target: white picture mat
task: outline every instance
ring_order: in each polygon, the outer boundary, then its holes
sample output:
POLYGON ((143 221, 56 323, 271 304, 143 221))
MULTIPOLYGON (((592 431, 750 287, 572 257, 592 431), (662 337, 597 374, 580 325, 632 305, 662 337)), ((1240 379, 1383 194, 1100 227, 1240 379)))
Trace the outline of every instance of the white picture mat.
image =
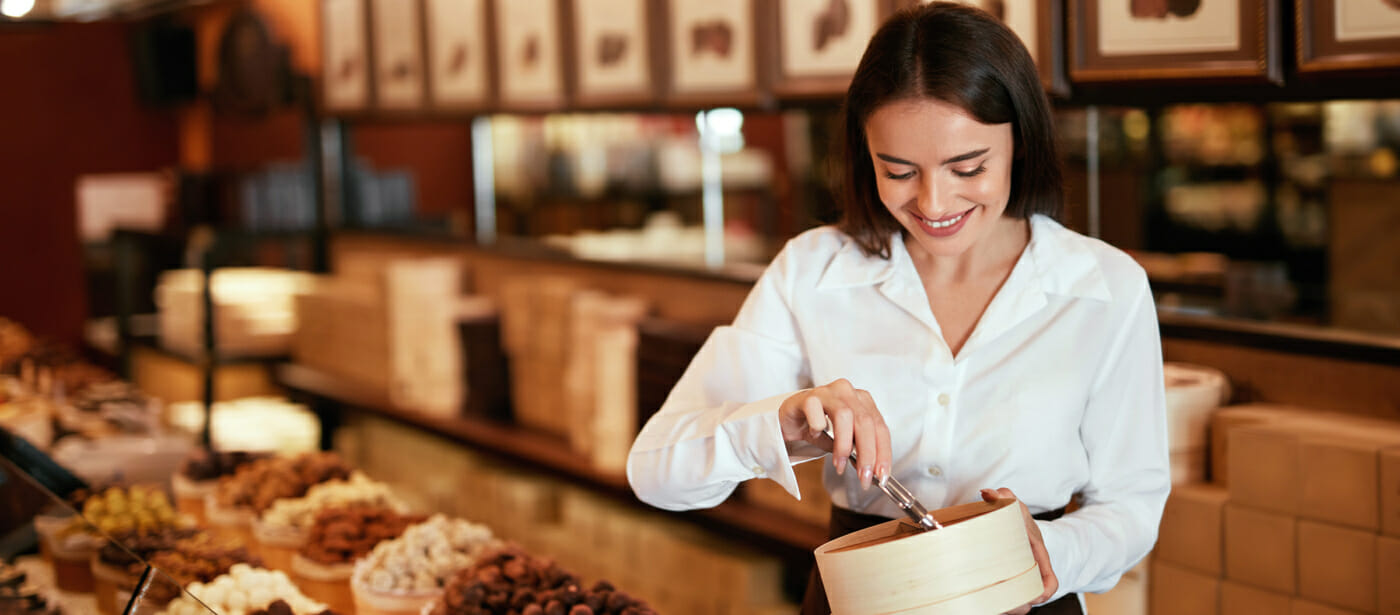
POLYGON ((371 0, 374 23, 375 66, 377 105, 386 108, 414 108, 422 105, 423 99, 423 67, 420 44, 420 19, 418 3, 401 0, 371 0), (399 78, 394 75, 395 66, 405 64, 410 68, 407 77, 399 78))
POLYGON ((575 17, 578 29, 576 42, 579 71, 579 93, 586 95, 646 91, 651 78, 649 73, 645 0, 573 0, 575 17), (616 64, 604 65, 599 58, 600 38, 619 34, 626 42, 620 59, 616 64))
POLYGON ((1172 15, 1162 18, 1136 18, 1131 13, 1130 0, 1098 0, 1098 50, 1104 56, 1232 51, 1241 48, 1239 34, 1241 19, 1239 2, 1235 0, 1202 0, 1199 9, 1189 17, 1183 18, 1172 15))
POLYGON ((426 22, 428 33, 429 63, 432 79, 434 101, 439 104, 484 103, 489 93, 485 20, 485 0, 426 0, 426 22), (454 72, 452 68, 458 48, 464 50, 463 64, 454 72))
POLYGON ((853 73, 871 36, 877 27, 878 3, 874 0, 843 0, 849 9, 849 20, 844 31, 828 40, 821 50, 816 50, 816 22, 831 0, 779 0, 782 35, 782 73, 787 78, 840 76, 853 73))
POLYGON ((324 39, 324 88, 325 104, 332 108, 360 108, 367 105, 369 96, 368 61, 365 18, 362 0, 326 0, 323 8, 325 25, 324 39), (341 70, 347 61, 356 62, 355 71, 346 78, 341 75, 341 70))
POLYGON ((720 91, 753 88, 755 81, 754 29, 752 0, 707 0, 703 2, 692 0, 672 0, 670 6, 670 39, 674 87, 677 92, 686 93, 720 91), (725 58, 714 52, 693 53, 693 29, 697 24, 723 22, 730 27, 730 54, 725 58))
MULTIPOLYGON (((1038 55, 1039 33, 1036 4, 1035 0, 1004 0, 1002 4, 1003 8, 1002 20, 1012 31, 1016 33, 1029 52, 1033 60, 1039 64, 1040 60, 1038 55)), ((991 3, 987 0, 954 0, 961 3, 986 10, 991 3)), ((933 0, 921 0, 925 5, 933 0)))
POLYGON ((1388 38, 1400 36, 1400 9, 1387 4, 1382 0, 1335 0, 1335 18, 1336 40, 1342 42, 1388 38))
POLYGON ((76 179, 75 190, 79 236, 83 241, 102 241, 109 238, 113 230, 120 228, 158 233, 164 226, 171 186, 169 178, 161 173, 112 174, 82 175, 76 179))
POLYGON ((555 0, 499 0, 496 5, 499 43, 501 94, 505 102, 553 102, 562 98, 563 86, 560 62, 560 37, 555 0), (538 58, 532 66, 525 63, 525 47, 532 36, 536 39, 538 58))

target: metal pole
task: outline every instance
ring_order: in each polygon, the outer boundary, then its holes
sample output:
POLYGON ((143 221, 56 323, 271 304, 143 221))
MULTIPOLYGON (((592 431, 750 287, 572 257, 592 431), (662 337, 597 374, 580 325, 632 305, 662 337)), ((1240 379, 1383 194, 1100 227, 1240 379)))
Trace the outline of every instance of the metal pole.
POLYGON ((492 245, 496 238, 496 205, 494 183, 494 165, 490 118, 485 116, 476 116, 471 122, 473 184, 474 188, 476 240, 479 245, 492 245))

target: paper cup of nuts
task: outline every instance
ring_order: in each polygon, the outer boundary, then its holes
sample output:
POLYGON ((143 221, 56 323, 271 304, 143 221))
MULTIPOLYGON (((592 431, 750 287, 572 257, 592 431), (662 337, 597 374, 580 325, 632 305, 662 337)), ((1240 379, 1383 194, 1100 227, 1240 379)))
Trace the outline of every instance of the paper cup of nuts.
POLYGON ((907 520, 892 520, 830 541, 815 550, 817 563, 833 613, 843 615, 914 613, 936 615, 975 615, 1004 612, 1028 603, 1043 591, 1040 574, 1031 552, 1020 505, 1016 499, 1002 499, 993 503, 977 502, 936 510, 932 514, 945 527, 925 532, 907 520))
POLYGON ((289 572, 292 568, 292 559, 296 552, 306 543, 307 533, 295 527, 263 523, 255 520, 251 526, 258 553, 267 568, 289 572))
POLYGON ((252 524, 256 518, 256 514, 252 509, 237 507, 226 507, 221 505, 216 494, 208 494, 205 501, 204 512, 206 524, 211 534, 221 540, 235 542, 248 545, 253 545, 252 524))
POLYGON ((424 522, 409 527, 397 538, 381 542, 367 555, 356 562, 351 579, 351 588, 357 615, 416 615, 429 603, 442 594, 442 588, 452 574, 471 565, 481 552, 496 545, 496 540, 489 528, 463 520, 434 515, 424 522))

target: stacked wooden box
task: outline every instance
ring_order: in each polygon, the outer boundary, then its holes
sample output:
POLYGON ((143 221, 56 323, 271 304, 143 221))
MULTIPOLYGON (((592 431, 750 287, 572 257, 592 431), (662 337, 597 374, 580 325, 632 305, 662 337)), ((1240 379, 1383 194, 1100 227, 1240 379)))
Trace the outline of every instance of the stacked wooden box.
POLYGON ((515 420, 522 426, 564 437, 572 449, 586 456, 595 468, 609 472, 624 472, 628 450, 637 432, 637 324, 645 315, 648 306, 636 297, 610 295, 581 287, 573 279, 543 275, 514 278, 502 284, 502 342, 510 359, 515 420))
POLYGON ((460 411, 464 394, 461 344, 457 328, 462 272, 459 260, 448 258, 403 258, 384 262, 376 275, 328 276, 317 279, 312 291, 297 298, 300 325, 292 349, 296 361, 357 383, 399 405, 452 417, 460 411))
POLYGON ((1176 486, 1164 514, 1152 571, 1152 612, 1156 615, 1184 614, 1311 613, 1400 615, 1400 423, 1278 406, 1252 405, 1220 409, 1213 421, 1213 446, 1227 463, 1213 467, 1214 484, 1176 486))

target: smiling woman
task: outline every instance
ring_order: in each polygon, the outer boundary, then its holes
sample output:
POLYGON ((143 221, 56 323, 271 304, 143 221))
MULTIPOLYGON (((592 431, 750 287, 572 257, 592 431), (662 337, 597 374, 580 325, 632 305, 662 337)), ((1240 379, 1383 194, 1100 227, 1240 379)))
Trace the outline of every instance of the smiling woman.
MULTIPOLYGON (((1146 275, 1125 253, 1059 225, 1062 183, 1048 105, 1031 58, 1014 33, 984 12, 950 2, 899 11, 873 35, 850 85, 844 110, 842 223, 809 231, 791 240, 758 281, 731 326, 716 328, 664 403, 639 434, 628 457, 628 478, 639 499, 670 510, 714 506, 748 478, 767 477, 801 498, 792 466, 832 454, 822 485, 831 494, 831 538, 886 521, 901 511, 870 486, 873 478, 894 477, 931 509, 974 501, 1018 500, 1029 545, 1044 592, 1010 613, 1081 614, 1078 593, 1107 590, 1152 547, 1169 485, 1160 340, 1146 275), (1084 508, 1063 513, 1073 493, 1084 494, 1084 508)), ((802 613, 829 613, 820 579, 812 576, 802 613)))

